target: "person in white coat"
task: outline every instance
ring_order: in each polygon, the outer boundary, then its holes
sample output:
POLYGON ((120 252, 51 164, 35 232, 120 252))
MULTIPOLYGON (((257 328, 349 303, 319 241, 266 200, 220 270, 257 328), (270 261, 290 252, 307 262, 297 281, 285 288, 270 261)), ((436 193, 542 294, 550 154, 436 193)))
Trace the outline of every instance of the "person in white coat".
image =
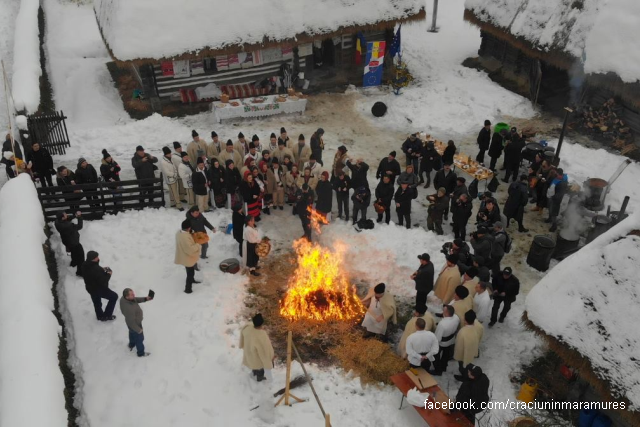
POLYGON ((194 173, 194 169, 190 162, 189 156, 187 152, 182 152, 182 160, 180 165, 178 169, 179 178, 181 179, 184 188, 186 192, 187 202, 189 207, 195 205, 195 195, 193 190, 192 175, 194 173))
MULTIPOLYGON (((176 168, 176 170, 179 170, 180 165, 182 162, 182 153, 183 151, 180 142, 174 141, 173 143, 174 151, 171 156, 171 160, 176 168)), ((184 187, 182 179, 178 179, 178 187, 180 198, 182 202, 186 202, 185 197, 187 193, 184 187)))
POLYGON ((443 308, 443 318, 437 325, 435 334, 438 340, 439 346, 439 351, 434 362, 434 370, 429 372, 433 375, 440 375, 445 371, 446 371, 449 360, 453 357, 453 352, 456 339, 456 335, 460 322, 459 318, 455 314, 454 308, 450 305, 445 305, 443 308))
POLYGON ((170 200, 170 207, 176 207, 181 211, 185 210, 182 206, 178 186, 179 176, 178 171, 172 159, 172 154, 170 148, 166 146, 162 148, 164 154, 160 162, 161 169, 165 184, 166 184, 169 192, 170 200))
POLYGON ((417 368, 421 367, 426 370, 430 368, 435 356, 439 351, 439 346, 437 337, 433 332, 425 330, 426 324, 425 320, 419 317, 416 321, 416 331, 407 338, 406 347, 408 361, 409 361, 411 368, 417 368))
POLYGON ((491 311, 491 300, 489 292, 487 290, 487 284, 484 282, 478 282, 475 287, 476 293, 473 299, 473 310, 477 316, 477 320, 481 323, 486 324, 489 322, 491 311))
POLYGON ((243 260, 244 264, 249 270, 249 274, 256 276, 261 276, 257 271, 260 267, 258 266, 259 258, 258 254, 256 252, 256 245, 261 242, 260 233, 256 228, 255 217, 251 216, 247 216, 246 223, 243 234, 243 260))

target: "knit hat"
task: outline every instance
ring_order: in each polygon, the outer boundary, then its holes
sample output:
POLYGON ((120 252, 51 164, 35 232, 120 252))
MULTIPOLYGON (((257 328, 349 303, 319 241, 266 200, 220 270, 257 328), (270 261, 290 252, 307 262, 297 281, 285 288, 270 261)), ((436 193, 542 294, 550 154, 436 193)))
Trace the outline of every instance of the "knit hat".
POLYGON ((512 269, 511 267, 507 267, 505 268, 504 268, 502 272, 504 273, 502 274, 511 275, 512 273, 512 269))
POLYGON ((464 184, 466 181, 467 180, 463 177, 457 177, 457 181, 458 181, 464 184))
POLYGON ((305 138, 303 134, 300 134, 298 138, 299 142, 301 140, 305 140, 305 138))
POLYGON ((252 318, 252 320, 254 327, 259 327, 263 325, 264 324, 264 320, 262 315, 259 313, 252 318))
POLYGON ((203 161, 202 157, 198 157, 197 162, 196 160, 196 164, 204 164, 204 159, 203 161))
POLYGON ((108 150, 104 149, 102 150, 103 158, 103 159, 107 159, 108 158, 112 156, 106 151, 108 150))
POLYGON ((188 153, 187 152, 184 152, 180 153, 180 154, 183 159, 188 156, 188 153))
POLYGON ((77 165, 79 168, 81 164, 87 161, 86 160, 86 159, 82 157, 80 158, 79 159, 77 165))
POLYGON ((170 148, 165 146, 165 147, 162 148, 163 153, 164 155, 171 154, 171 152, 170 148))
POLYGON ((346 147, 343 145, 342 145, 338 147, 338 150, 343 152, 346 153, 348 151, 346 147))
POLYGON ((384 293, 386 288, 386 286, 384 283, 380 283, 374 287, 374 293, 379 294, 384 293))
POLYGON ((211 132, 211 137, 213 138, 218 136, 216 132, 214 131, 211 132))
POLYGON ((390 151, 389 155, 395 158, 397 154, 395 150, 391 152, 390 151))
POLYGON ((86 260, 88 261, 92 261, 96 259, 99 255, 96 251, 88 251, 87 254, 86 260))
POLYGON ((285 128, 283 127, 281 127, 280 130, 280 134, 286 133, 287 132, 285 128))
POLYGON ((192 130, 192 133, 191 134, 193 138, 198 137, 199 135, 197 131, 196 130, 192 130))
POLYGON ((186 231, 187 230, 190 228, 191 228, 191 221, 187 219, 185 219, 181 224, 181 229, 186 231))
POLYGON ((256 147, 253 141, 249 143, 249 149, 255 149, 256 147))
POLYGON ((469 294, 469 290, 465 287, 460 285, 455 288, 455 293, 461 300, 467 298, 469 294))
POLYGON ((182 148, 181 147, 181 146, 180 142, 176 141, 174 141, 173 144, 174 149, 182 148))
POLYGON ((244 134, 241 132, 238 133, 238 138, 244 138, 244 134))
POLYGON ((323 171, 321 174, 321 176, 326 178, 329 179, 329 173, 327 171, 323 171))
POLYGON ((473 278, 472 279, 476 277, 478 273, 478 269, 475 267, 471 267, 466 270, 465 274, 471 278, 473 278))
POLYGON ((252 137, 252 142, 257 141, 259 141, 259 138, 255 133, 252 137))
POLYGON ((136 152, 140 151, 144 151, 144 148, 140 145, 139 144, 136 148, 136 152))
POLYGON ((491 121, 489 120, 485 120, 484 123, 485 126, 489 126, 491 125, 491 121))
POLYGON ((274 134, 273 131, 270 135, 270 138, 276 138, 275 132, 274 134))
POLYGON ((453 264, 457 264, 459 259, 458 255, 456 254, 450 254, 446 256, 446 259, 447 261, 452 263, 453 264))
POLYGON ((468 310, 464 315, 464 319, 467 324, 471 325, 475 322, 476 318, 476 313, 472 310, 468 310))
POLYGON ((323 128, 318 128, 316 132, 319 135, 323 135, 325 132, 323 128))

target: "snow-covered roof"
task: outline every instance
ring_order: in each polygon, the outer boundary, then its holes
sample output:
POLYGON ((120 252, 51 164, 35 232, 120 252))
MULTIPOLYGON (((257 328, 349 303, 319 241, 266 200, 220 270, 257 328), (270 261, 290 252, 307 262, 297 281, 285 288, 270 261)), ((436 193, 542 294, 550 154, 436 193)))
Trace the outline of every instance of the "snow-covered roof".
POLYGON ((637 212, 556 266, 531 291, 526 298, 526 310, 528 319, 546 334, 555 338, 588 359, 595 375, 607 384, 613 396, 626 398, 631 404, 631 410, 638 411, 640 407, 640 328, 636 323, 635 315, 640 305, 640 293, 638 289, 638 276, 640 261, 640 236, 628 233, 640 229, 640 212, 637 212))
POLYGON ((632 0, 466 0, 465 8, 481 21, 495 26, 517 37, 521 37, 543 52, 555 51, 564 52, 583 62, 586 73, 615 73, 626 83, 633 83, 640 80, 640 46, 636 41, 635 35, 640 27, 640 2, 632 0))
POLYGON ((214 50, 224 49, 230 46, 259 44, 265 41, 278 41, 293 40, 301 34, 316 35, 329 34, 348 27, 374 25, 383 22, 408 19, 420 13, 426 7, 423 0, 188 0, 94 0, 94 6, 98 22, 105 41, 116 58, 123 61, 145 58, 170 58, 189 52, 195 52, 207 48, 214 50))

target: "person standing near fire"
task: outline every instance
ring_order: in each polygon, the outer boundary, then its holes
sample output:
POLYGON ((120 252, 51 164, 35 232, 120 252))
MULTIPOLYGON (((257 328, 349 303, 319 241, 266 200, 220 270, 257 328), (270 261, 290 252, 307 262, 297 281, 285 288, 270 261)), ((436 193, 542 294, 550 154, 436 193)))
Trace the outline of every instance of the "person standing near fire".
POLYGON ((187 276, 186 279, 186 283, 184 292, 188 294, 192 294, 192 284, 201 282, 195 280, 195 269, 201 250, 201 245, 196 243, 191 232, 191 222, 189 219, 185 219, 182 223, 181 230, 176 233, 176 250, 174 263, 185 267, 187 276))
POLYGON ((296 193, 296 201, 295 209, 301 221, 304 232, 304 238, 311 241, 311 211, 315 197, 314 192, 307 183, 301 185, 301 188, 296 193))
POLYGON ((420 265, 417 270, 411 275, 411 279, 415 281, 416 299, 415 301, 416 307, 426 306, 427 296, 433 289, 434 269, 433 265, 430 261, 430 256, 427 252, 417 256, 420 262, 420 265))
POLYGON ((403 359, 407 357, 406 344, 407 338, 417 330, 416 325, 416 321, 420 319, 424 320, 425 324, 424 330, 431 331, 431 332, 435 331, 435 319, 427 310, 426 304, 422 306, 417 306, 414 308, 413 317, 409 320, 405 326, 402 336, 398 345, 398 353, 403 359))
POLYGON ((416 321, 416 331, 407 338, 406 344, 407 358, 410 364, 410 367, 416 369, 421 367, 426 370, 430 368, 435 356, 439 351, 438 339, 433 332, 425 330, 426 322, 422 319, 418 318, 416 321))
POLYGON ((253 377, 259 382, 272 378, 271 372, 275 358, 275 354, 270 340, 265 330, 263 329, 264 317, 259 313, 252 318, 252 322, 244 326, 241 331, 239 348, 243 350, 243 365, 251 369, 253 377))
POLYGON ((374 287, 361 302, 368 308, 361 326, 367 331, 369 337, 376 336, 384 338, 386 334, 388 322, 391 321, 395 324, 397 323, 396 310, 396 304, 393 295, 386 291, 386 286, 383 282, 374 287))
POLYGON ((255 217, 248 215, 246 219, 246 223, 243 234, 243 247, 242 251, 244 264, 249 270, 249 274, 253 276, 260 276, 260 272, 257 272, 259 259, 256 249, 257 244, 261 241, 259 232, 256 227, 256 221, 255 217))

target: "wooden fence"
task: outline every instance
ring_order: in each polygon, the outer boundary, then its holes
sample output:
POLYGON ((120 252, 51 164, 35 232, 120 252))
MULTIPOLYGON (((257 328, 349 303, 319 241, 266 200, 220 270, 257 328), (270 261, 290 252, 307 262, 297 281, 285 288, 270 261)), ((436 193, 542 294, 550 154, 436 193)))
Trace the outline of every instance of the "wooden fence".
POLYGON ((64 211, 68 213, 82 212, 83 216, 90 219, 97 219, 106 214, 147 207, 159 208, 165 206, 165 200, 162 175, 160 178, 114 182, 107 182, 103 181, 93 184, 85 184, 69 186, 61 186, 37 188, 39 198, 46 221, 54 221, 58 212, 64 211))
POLYGON ((29 143, 39 142, 41 146, 47 148, 51 154, 66 154, 66 147, 70 147, 70 143, 65 121, 66 118, 62 111, 50 114, 38 115, 28 115, 27 122, 30 138, 29 143))

